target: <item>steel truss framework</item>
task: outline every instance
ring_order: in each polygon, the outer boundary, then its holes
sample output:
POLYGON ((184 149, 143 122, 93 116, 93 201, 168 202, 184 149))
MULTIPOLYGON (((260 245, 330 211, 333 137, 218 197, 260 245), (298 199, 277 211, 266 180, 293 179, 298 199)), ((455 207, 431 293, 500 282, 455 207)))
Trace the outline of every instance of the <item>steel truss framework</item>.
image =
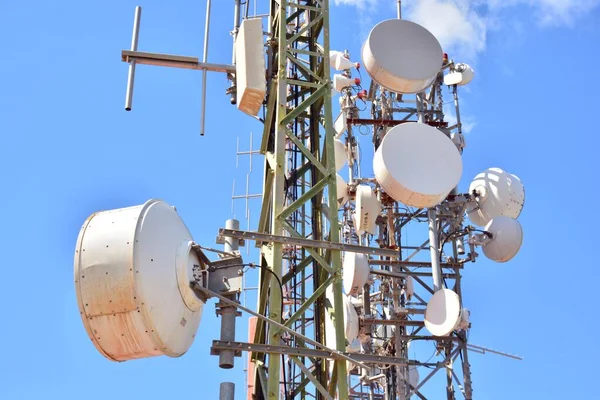
MULTIPOLYGON (((273 273, 261 273, 259 281, 258 312, 324 344, 326 312, 334 315, 337 351, 345 350, 339 250, 349 250, 355 238, 352 234, 341 241, 338 221, 334 159, 329 58, 328 1, 280 2, 272 1, 271 6, 271 38, 268 61, 269 93, 261 151, 265 156, 263 202, 257 234, 237 232, 237 237, 254 240, 261 246, 261 264, 273 273), (329 285, 333 285, 334 305, 325 304, 324 293, 329 285)), ((425 398, 419 391, 440 368, 447 370, 447 399, 455 399, 455 381, 467 400, 472 398, 465 332, 457 331, 443 339, 420 334, 424 322, 408 319, 411 310, 404 309, 384 319, 378 319, 366 312, 361 317, 364 334, 371 335, 376 325, 392 325, 396 327, 392 353, 400 362, 385 372, 388 387, 383 391, 388 399, 417 397, 425 398), (434 340, 443 359, 435 364, 431 372, 414 387, 409 382, 409 365, 424 366, 429 364, 408 359, 408 343, 413 340, 434 340), (462 386, 454 369, 458 356, 462 362, 462 386), (410 334, 406 326, 416 327, 410 334)), ((360 398, 365 382, 361 379, 349 388, 345 360, 331 356, 336 364, 332 369, 318 357, 307 357, 306 342, 261 320, 257 325, 254 343, 267 345, 260 354, 254 349, 253 358, 258 368, 254 385, 256 398, 278 399, 283 389, 286 398, 311 396, 317 398, 360 398)), ((422 279, 432 273, 431 264, 423 262, 411 269, 409 263, 422 249, 432 249, 428 240, 420 246, 404 247, 415 251, 401 262, 401 232, 404 225, 418 218, 421 212, 432 217, 433 228, 441 234, 444 243, 450 238, 450 228, 457 231, 456 221, 462 221, 463 207, 425 211, 417 210, 399 226, 398 204, 388 200, 381 236, 377 240, 380 249, 363 247, 354 251, 380 255, 372 272, 381 275, 394 293, 397 307, 407 305, 397 294, 404 288, 406 277, 411 276, 430 294, 435 290, 422 279)), ((427 95, 419 94, 411 106, 394 108, 394 104, 405 102, 402 98, 372 85, 369 97, 384 105, 371 110, 372 120, 360 120, 351 112, 345 115, 348 119, 347 146, 355 144, 351 126, 371 125, 376 148, 389 125, 416 120, 444 129, 460 131, 460 122, 449 128, 442 117, 441 76, 427 95), (398 120, 393 117, 399 113, 403 114, 398 120)), ((443 278, 454 280, 453 289, 460 295, 460 264, 455 250, 451 262, 441 266, 443 278)), ((418 301, 413 313, 422 315, 426 301, 416 295, 418 301)), ((352 374, 363 375, 368 370, 351 367, 352 374)), ((362 299, 370 299, 370 287, 365 287, 362 299)), ((224 236, 236 236, 235 232, 228 231, 224 236)), ((442 249, 435 242, 436 254, 442 249)), ((346 207, 345 222, 350 220, 346 207)), ((371 310, 368 300, 364 310, 371 310)), ((370 396, 381 396, 371 390, 370 396)))
MULTIPOLYGON (((434 337, 424 332, 423 314, 427 303, 421 296, 434 293, 440 286, 440 278, 461 297, 461 271, 465 263, 475 259, 474 249, 461 259, 456 240, 466 235, 462 220, 468 196, 453 192, 441 205, 429 210, 408 209, 382 194, 383 213, 377 220, 378 234, 357 236, 353 226, 351 204, 345 206, 338 221, 338 213, 329 55, 329 0, 270 1, 267 67, 268 85, 263 135, 260 151, 265 157, 262 204, 257 233, 222 228, 220 236, 255 241, 261 252, 257 310, 253 311, 228 298, 204 289, 206 295, 219 298, 223 304, 240 309, 258 318, 253 343, 213 341, 213 353, 250 351, 255 370, 254 399, 295 398, 339 399, 360 398, 391 400, 415 397, 426 399, 421 390, 438 371, 446 371, 445 391, 448 399, 456 399, 459 393, 467 400, 473 399, 467 350, 479 352, 494 351, 467 343, 466 329, 457 329, 446 337, 434 337), (365 354, 348 353, 344 325, 340 250, 370 254, 371 273, 378 278, 365 286, 362 293, 361 333, 365 354), (409 359, 408 345, 418 341, 434 341, 438 357, 435 362, 409 359), (402 245, 402 240, 411 225, 428 222, 430 239, 417 246, 402 245), (325 347, 325 319, 330 317, 334 320, 335 350, 325 347), (410 384, 410 366, 428 367, 431 371, 415 385, 410 384), (413 279, 421 289, 411 300, 406 296, 407 278, 413 279), (377 327, 395 327, 392 335, 378 333, 377 327), (384 296, 391 311, 380 315, 384 296), (325 291, 330 288, 333 294, 333 304, 326 300, 325 291), (369 347, 375 339, 385 344, 378 349, 369 347), (444 255, 444 245, 452 246, 451 255, 444 255)), ((416 121, 434 126, 449 134, 462 133, 456 85, 451 88, 458 122, 450 127, 444 120, 441 72, 429 91, 411 98, 387 92, 372 83, 366 99, 371 104, 370 119, 360 119, 350 89, 342 93, 342 108, 347 125, 345 138, 348 150, 357 148, 357 132, 366 127, 372 132, 375 149, 389 128, 400 123, 416 121)), ((235 66, 202 63, 196 58, 137 51, 138 8, 131 50, 122 52, 122 60, 130 64, 127 105, 130 109, 135 63, 235 74, 235 66)), ((357 184, 377 185, 374 180, 361 177, 360 170, 350 162, 349 191, 353 194, 357 184)), ((444 69, 453 63, 446 60, 444 69)))
MULTIPOLYGON (((265 169, 263 199, 258 231, 275 235, 339 242, 338 216, 336 212, 329 212, 325 204, 336 205, 336 173, 334 163, 330 70, 329 63, 329 0, 289 1, 273 1, 270 8, 271 34, 268 51, 268 101, 261 150, 265 157, 265 169)), ((328 286, 332 285, 334 301, 330 311, 334 316, 337 350, 343 351, 345 347, 340 251, 335 249, 289 246, 276 240, 261 245, 261 264, 270 270, 270 275, 262 271, 259 279, 258 312, 314 338, 318 343, 324 343, 326 309, 323 295, 328 286)), ((282 381, 286 392, 305 398, 310 385, 317 389, 316 398, 331 398, 337 390, 339 398, 348 398, 346 360, 336 360, 331 370, 319 359, 287 355, 282 362, 280 356, 266 353, 252 353, 258 369, 265 368, 256 374, 255 393, 258 398, 279 399, 282 381), (259 378, 266 375, 266 383, 259 378)), ((254 342, 275 346, 305 347, 304 341, 260 320, 257 324, 254 342)))

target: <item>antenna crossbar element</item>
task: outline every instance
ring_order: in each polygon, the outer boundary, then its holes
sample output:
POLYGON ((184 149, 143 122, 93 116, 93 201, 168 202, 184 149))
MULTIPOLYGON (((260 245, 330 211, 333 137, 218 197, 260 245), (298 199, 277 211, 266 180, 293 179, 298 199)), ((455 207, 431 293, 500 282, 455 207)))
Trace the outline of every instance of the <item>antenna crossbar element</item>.
POLYGON ((235 73, 235 66, 224 64, 215 64, 202 62, 196 57, 183 56, 157 53, 143 52, 126 50, 122 50, 121 57, 123 62, 150 65, 164 67, 169 67, 185 69, 202 70, 216 72, 235 73))

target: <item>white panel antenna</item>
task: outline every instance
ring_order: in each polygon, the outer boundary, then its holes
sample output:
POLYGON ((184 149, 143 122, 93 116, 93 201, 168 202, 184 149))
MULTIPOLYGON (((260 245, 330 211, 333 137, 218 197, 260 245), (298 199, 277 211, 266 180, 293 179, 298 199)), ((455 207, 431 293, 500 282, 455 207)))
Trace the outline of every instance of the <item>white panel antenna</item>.
POLYGON ((266 93, 265 63, 264 54, 262 19, 258 18, 246 19, 242 21, 235 44, 236 62, 237 102, 238 109, 252 116, 257 116, 262 106, 266 93))
POLYGON ((363 184, 356 186, 354 223, 357 235, 360 235, 366 232, 371 234, 375 234, 376 228, 376 220, 382 209, 381 205, 377 198, 376 194, 370 186, 363 184))

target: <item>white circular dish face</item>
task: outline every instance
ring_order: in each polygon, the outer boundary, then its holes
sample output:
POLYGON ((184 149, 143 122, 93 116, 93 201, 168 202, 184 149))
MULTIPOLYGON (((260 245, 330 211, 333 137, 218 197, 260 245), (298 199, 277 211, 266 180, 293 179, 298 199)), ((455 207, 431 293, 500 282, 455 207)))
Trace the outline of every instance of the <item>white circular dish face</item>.
POLYGON ((347 156, 346 145, 342 141, 338 139, 334 139, 334 151, 336 171, 341 170, 346 164, 347 160, 347 156))
POLYGON ((422 208, 432 207, 444 200, 447 196, 457 185, 462 175, 462 160, 459 152, 451 139, 438 129, 424 124, 411 122, 398 125, 390 130, 386 135, 375 153, 373 164, 375 177, 386 193, 396 200, 410 206, 422 208))
POLYGON ((338 174, 336 174, 336 188, 337 192, 338 208, 340 208, 349 200, 348 193, 348 185, 346 181, 338 174))
POLYGON ((469 187, 469 193, 477 192, 477 205, 467 210, 468 217, 476 226, 485 226, 494 218, 501 215, 513 218, 518 218, 522 210, 525 200, 525 192, 524 187, 520 179, 516 176, 506 172, 499 168, 489 168, 475 177, 469 187))
POLYGON ((377 24, 371 31, 362 49, 362 58, 364 67, 374 81, 388 90, 399 93, 418 93, 429 87, 442 67, 443 59, 443 54, 441 46, 435 36, 422 26, 408 20, 392 19, 377 24))
POLYGON ((367 185, 358 185, 356 188, 356 195, 355 220, 354 218, 356 234, 360 235, 366 232, 371 234, 375 234, 376 228, 376 221, 377 217, 381 211, 381 205, 379 202, 375 193, 371 187, 367 185))
POLYGON ((460 321, 461 315, 461 309, 458 295, 452 290, 443 288, 435 293, 428 302, 425 314, 425 328, 434 336, 447 336, 455 329, 460 321))
POLYGON ((193 264, 201 264, 192 249, 192 237, 189 231, 174 209, 163 201, 151 200, 143 205, 95 213, 88 218, 80 230, 74 260, 74 272, 76 292, 82 321, 90 338, 99 352, 110 360, 121 361, 163 355, 174 357, 182 356, 192 344, 201 318, 203 303, 196 298, 189 286, 192 276, 193 264))
POLYGON ((467 64, 462 63, 458 63, 456 67, 460 72, 462 76, 461 83, 458 85, 467 85, 473 80, 475 73, 472 67, 467 64))
POLYGON ((362 293, 362 289, 368 278, 370 270, 368 262, 368 256, 364 254, 349 252, 345 252, 344 256, 342 278, 344 291, 348 295, 357 295, 362 293))
POLYGON ((483 246, 483 251, 486 257, 497 262, 506 262, 513 258, 519 251, 523 241, 523 231, 520 223, 515 219, 505 216, 498 216, 493 219, 485 226, 484 230, 492 234, 492 240, 483 246))
MULTIPOLYGON (((352 343, 358 338, 359 330, 359 317, 350 299, 345 295, 343 295, 343 314, 345 330, 345 334, 348 344, 345 351, 352 351, 352 343)), ((325 320, 326 330, 326 346, 332 349, 336 349, 336 340, 334 323, 330 313, 332 312, 334 302, 332 285, 330 285, 326 290, 326 298, 330 305, 326 307, 326 316, 325 320)))

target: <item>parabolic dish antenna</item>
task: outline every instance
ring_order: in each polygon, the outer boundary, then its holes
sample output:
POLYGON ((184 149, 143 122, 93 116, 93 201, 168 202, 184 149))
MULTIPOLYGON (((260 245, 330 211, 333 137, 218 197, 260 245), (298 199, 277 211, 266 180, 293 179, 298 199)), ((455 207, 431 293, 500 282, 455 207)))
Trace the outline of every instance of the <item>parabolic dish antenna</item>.
POLYGON ((409 20, 390 19, 377 24, 371 31, 362 49, 362 59, 365 68, 374 81, 388 90, 399 93, 418 93, 430 86, 442 67, 443 59, 443 54, 441 46, 433 34, 423 27, 409 20))
POLYGON ((490 222, 493 218, 503 215, 513 218, 518 218, 524 205, 525 197, 524 187, 520 179, 516 176, 506 172, 499 168, 489 168, 476 176, 470 185, 469 189, 469 193, 476 192, 478 196, 476 205, 467 210, 469 218, 476 226, 484 226, 490 222))
POLYGON ((459 63, 455 65, 455 70, 444 76, 444 84, 449 86, 456 85, 462 86, 466 85, 472 81, 475 74, 473 69, 468 65, 463 63, 459 63))
POLYGON ((338 139, 334 139, 334 152, 336 171, 342 170, 347 161, 347 154, 346 145, 342 141, 338 139))
POLYGON ((386 135, 375 153, 373 164, 375 177, 387 194, 396 200, 410 206, 422 208, 431 207, 436 205, 445 199, 458 183, 462 174, 462 160, 458 150, 452 141, 444 133, 433 127, 424 124, 411 122, 398 125, 391 129, 386 135))
POLYGON ((513 258, 519 251, 523 241, 523 231, 520 223, 515 219, 505 216, 498 216, 493 219, 485 226, 484 230, 488 232, 492 235, 492 239, 483 246, 483 251, 486 257, 497 262, 506 262, 513 258))
POLYGON ((348 193, 348 185, 344 179, 338 174, 336 174, 336 188, 337 192, 338 208, 342 207, 349 200, 348 193))
POLYGON ((428 302, 425 314, 425 328, 434 336, 447 336, 455 329, 461 320, 461 309, 458 295, 452 290, 444 288, 436 292, 428 302))
POLYGON ((151 200, 142 205, 94 213, 87 219, 80 231, 74 258, 74 273, 76 292, 82 321, 90 338, 100 353, 110 360, 121 361, 163 355, 174 357, 182 356, 192 344, 201 318, 203 303, 195 296, 190 287, 193 264, 201 264, 192 248, 192 236, 175 210, 163 201, 151 200))
POLYGON ((361 293, 363 287, 367 281, 370 271, 368 261, 368 256, 364 254, 351 252, 345 252, 343 263, 343 286, 344 290, 347 295, 356 295, 361 293))
MULTIPOLYGON (((348 296, 342 294, 344 306, 343 309, 343 314, 345 330, 345 334, 348 344, 345 351, 351 352, 354 346, 351 344, 358 338, 359 330, 359 318, 357 313, 348 296)), ((326 290, 326 298, 331 307, 326 312, 325 322, 326 334, 326 346, 332 349, 336 349, 335 325, 332 317, 330 313, 334 304, 334 300, 332 286, 330 285, 326 290)))
POLYGON ((356 233, 359 236, 365 232, 372 234, 375 234, 377 217, 381 211, 381 205, 379 202, 375 193, 371 187, 367 185, 358 185, 356 188, 356 203, 354 220, 356 233))

